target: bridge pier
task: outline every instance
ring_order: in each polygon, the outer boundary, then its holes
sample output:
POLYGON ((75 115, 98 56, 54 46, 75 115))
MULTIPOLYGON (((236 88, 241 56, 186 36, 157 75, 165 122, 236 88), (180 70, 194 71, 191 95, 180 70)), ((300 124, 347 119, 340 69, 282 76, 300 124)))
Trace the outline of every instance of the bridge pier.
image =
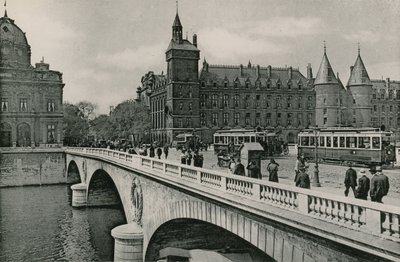
POLYGON ((115 238, 114 255, 114 261, 124 261, 143 262, 143 230, 140 226, 135 223, 131 223, 129 224, 125 224, 112 229, 111 234, 115 238))
POLYGON ((87 189, 87 185, 83 183, 78 183, 80 184, 75 184, 71 186, 72 192, 72 207, 83 207, 87 206, 87 199, 86 195, 87 189))

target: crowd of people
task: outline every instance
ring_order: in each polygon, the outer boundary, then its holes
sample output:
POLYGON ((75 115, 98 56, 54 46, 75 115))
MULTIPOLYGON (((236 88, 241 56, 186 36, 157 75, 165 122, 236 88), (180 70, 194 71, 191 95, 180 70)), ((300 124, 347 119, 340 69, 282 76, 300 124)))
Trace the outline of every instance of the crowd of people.
POLYGON ((168 158, 169 150, 169 144, 167 143, 162 147, 163 146, 156 144, 158 143, 153 143, 148 146, 145 144, 141 144, 143 145, 139 146, 138 154, 144 156, 148 156, 154 158, 157 154, 157 158, 160 159, 161 159, 161 157, 164 153, 164 158, 166 159, 168 158))
POLYGON ((200 154, 198 150, 195 150, 193 154, 192 154, 191 150, 187 150, 184 148, 183 147, 182 152, 180 157, 181 161, 181 164, 189 165, 190 166, 192 162, 192 158, 193 160, 193 166, 198 167, 203 167, 204 158, 202 154, 200 154))

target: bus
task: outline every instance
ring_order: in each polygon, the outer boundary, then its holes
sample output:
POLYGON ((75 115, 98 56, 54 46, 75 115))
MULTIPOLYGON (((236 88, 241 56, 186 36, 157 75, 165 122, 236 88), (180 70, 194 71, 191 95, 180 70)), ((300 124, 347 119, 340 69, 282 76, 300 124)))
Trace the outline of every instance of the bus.
MULTIPOLYGON (((231 153, 235 153, 240 147, 244 143, 260 143, 263 147, 265 151, 272 155, 278 153, 282 153, 283 142, 279 141, 276 133, 267 131, 262 131, 258 132, 253 130, 243 129, 233 129, 229 130, 219 130, 214 133, 214 153, 222 152, 230 154, 231 153)), ((287 153, 287 149, 283 151, 287 153)))
POLYGON ((298 155, 303 154, 306 159, 314 161, 316 148, 319 161, 334 162, 338 162, 342 164, 355 163, 370 165, 373 164, 377 165, 388 164, 395 161, 395 154, 394 137, 393 132, 382 131, 377 128, 326 128, 316 132, 312 129, 306 129, 298 134, 298 155))
POLYGON ((178 150, 180 150, 184 147, 188 148, 189 149, 193 149, 194 145, 199 141, 199 136, 191 133, 181 133, 183 134, 178 134, 175 138, 172 143, 172 147, 174 147, 178 150))

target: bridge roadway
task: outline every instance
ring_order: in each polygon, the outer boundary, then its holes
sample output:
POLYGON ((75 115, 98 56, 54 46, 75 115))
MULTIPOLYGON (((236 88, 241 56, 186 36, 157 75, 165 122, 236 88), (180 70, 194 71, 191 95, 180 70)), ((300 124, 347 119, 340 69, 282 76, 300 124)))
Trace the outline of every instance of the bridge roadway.
POLYGON ((400 261, 400 207, 360 200, 245 177, 240 177, 212 170, 186 166, 174 162, 124 153, 112 150, 91 148, 66 148, 67 180, 80 183, 73 186, 73 206, 109 205, 121 201, 128 224, 113 229, 112 234, 115 239, 115 252, 114 256, 116 261, 156 261, 160 250, 168 246, 190 249, 216 249, 237 244, 238 248, 255 248, 258 252, 253 253, 254 261, 368 261, 400 261))

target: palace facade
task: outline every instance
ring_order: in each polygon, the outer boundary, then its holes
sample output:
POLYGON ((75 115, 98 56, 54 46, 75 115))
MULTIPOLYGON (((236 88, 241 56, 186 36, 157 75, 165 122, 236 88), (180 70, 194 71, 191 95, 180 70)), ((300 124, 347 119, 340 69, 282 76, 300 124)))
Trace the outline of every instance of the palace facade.
POLYGON ((269 66, 252 65, 250 60, 247 65, 213 65, 204 60, 202 69, 198 71, 198 63, 200 52, 197 47, 197 35, 193 35, 192 43, 182 37, 182 25, 177 12, 172 28, 172 38, 166 52, 167 73, 157 74, 151 71, 142 77, 141 86, 137 90, 137 100, 145 102, 151 110, 152 122, 151 137, 153 141, 172 142, 177 134, 194 132, 201 137, 204 142, 211 143, 214 131, 222 129, 261 129, 274 130, 286 142, 293 143, 297 142, 297 133, 310 126, 329 127, 342 127, 346 126, 361 127, 380 127, 400 133, 400 82, 387 80, 371 80, 359 52, 355 64, 351 68, 350 78, 345 86, 335 73, 329 61, 325 48, 319 69, 314 79, 310 63, 307 68, 307 76, 302 75, 299 69, 291 66, 283 68, 269 66))
POLYGON ((0 123, 0 147, 53 147, 62 145, 63 137, 63 110, 62 103, 64 85, 62 79, 62 73, 55 71, 49 69, 49 64, 45 63, 43 59, 33 67, 31 64, 31 49, 24 32, 6 14, 0 20, 0 123))

